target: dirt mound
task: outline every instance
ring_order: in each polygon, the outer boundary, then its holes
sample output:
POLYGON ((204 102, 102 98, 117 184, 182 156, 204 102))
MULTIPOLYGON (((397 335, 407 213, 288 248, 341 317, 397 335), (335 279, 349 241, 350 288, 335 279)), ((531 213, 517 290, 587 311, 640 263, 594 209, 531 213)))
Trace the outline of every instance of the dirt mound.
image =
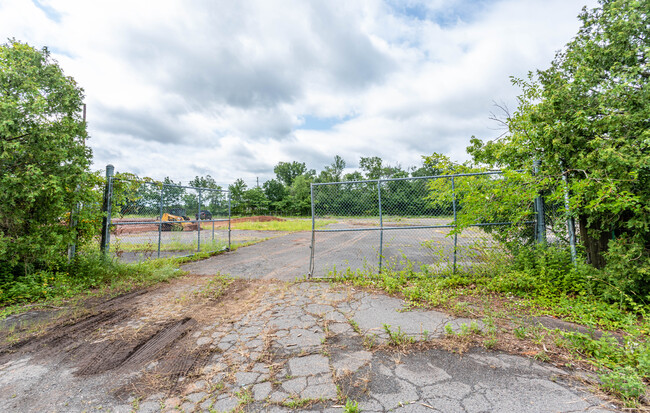
POLYGON ((112 223, 117 225, 111 225, 111 234, 115 235, 140 233, 156 231, 158 230, 158 224, 154 224, 153 222, 157 222, 159 220, 156 218, 141 218, 137 219, 121 218, 112 219, 112 223), (123 224, 129 222, 152 222, 152 224, 123 224))

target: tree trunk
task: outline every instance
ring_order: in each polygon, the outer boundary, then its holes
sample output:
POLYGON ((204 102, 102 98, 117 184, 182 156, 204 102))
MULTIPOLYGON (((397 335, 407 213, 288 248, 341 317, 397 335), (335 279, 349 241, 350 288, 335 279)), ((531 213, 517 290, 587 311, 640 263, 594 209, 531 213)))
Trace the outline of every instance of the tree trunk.
POLYGON ((579 223, 581 242, 584 245, 587 256, 587 263, 592 265, 597 268, 603 268, 606 263, 604 256, 604 254, 607 250, 610 237, 610 233, 599 228, 596 230, 598 235, 597 237, 593 237, 593 229, 590 235, 590 229, 587 224, 587 218, 584 214, 579 217, 579 223))

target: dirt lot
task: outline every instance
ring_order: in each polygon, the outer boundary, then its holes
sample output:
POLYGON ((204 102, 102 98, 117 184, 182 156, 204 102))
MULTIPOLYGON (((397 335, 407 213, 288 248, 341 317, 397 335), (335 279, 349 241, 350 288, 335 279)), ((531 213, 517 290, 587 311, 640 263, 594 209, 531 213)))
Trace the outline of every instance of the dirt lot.
MULTIPOLYGON (((130 222, 145 222, 149 221, 154 222, 158 222, 158 218, 114 218, 111 222, 114 226, 112 234, 116 235, 133 234, 145 233, 154 231, 158 231, 158 224, 127 224, 130 222)), ((285 221, 282 218, 270 216, 253 216, 251 217, 235 218, 230 221, 233 224, 244 222, 258 222, 281 221, 285 221)), ((228 227, 228 220, 214 222, 214 226, 219 228, 228 227)), ((188 226, 184 231, 196 231, 198 228, 198 224, 193 224, 192 226, 188 226)))

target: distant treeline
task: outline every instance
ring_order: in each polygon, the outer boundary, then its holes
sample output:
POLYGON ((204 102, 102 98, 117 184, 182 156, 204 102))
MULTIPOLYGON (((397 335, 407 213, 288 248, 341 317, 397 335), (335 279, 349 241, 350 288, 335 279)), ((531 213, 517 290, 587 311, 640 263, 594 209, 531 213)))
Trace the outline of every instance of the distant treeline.
MULTIPOLYGON (((248 187, 242 178, 225 188, 221 186, 209 175, 195 178, 187 183, 188 186, 212 189, 201 191, 201 210, 206 210, 216 216, 226 215, 228 210, 228 198, 225 190, 230 192, 230 206, 233 215, 311 215, 310 188, 311 183, 343 182, 437 175, 440 171, 430 164, 424 163, 418 167, 402 168, 399 164, 395 166, 386 165, 380 157, 360 157, 360 170, 343 174, 347 162, 337 155, 332 163, 319 172, 308 168, 304 162, 280 162, 274 168, 275 177, 258 186, 248 187)), ((158 215, 162 206, 163 212, 183 210, 186 215, 196 215, 199 208, 199 193, 194 189, 181 187, 181 182, 175 182, 168 177, 163 180, 164 185, 147 178, 141 179, 133 174, 117 174, 114 186, 114 201, 119 214, 158 215)), ((378 215, 378 198, 377 183, 366 183, 355 183, 315 187, 316 215, 378 215)), ((427 187, 424 179, 382 182, 382 212, 388 215, 433 215, 450 213, 450 205, 431 206, 427 198, 427 187)))

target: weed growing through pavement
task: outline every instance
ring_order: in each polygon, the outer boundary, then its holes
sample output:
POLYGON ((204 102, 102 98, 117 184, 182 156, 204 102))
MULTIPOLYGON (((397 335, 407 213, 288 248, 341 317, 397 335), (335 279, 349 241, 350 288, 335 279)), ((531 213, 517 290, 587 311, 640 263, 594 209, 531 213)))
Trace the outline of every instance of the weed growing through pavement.
MULTIPOLYGON (((533 249, 518 256, 481 253, 484 263, 468 272, 466 268, 458 268, 455 274, 448 265, 427 266, 403 260, 397 265, 385 265, 380 275, 368 267, 358 270, 349 269, 330 273, 333 281, 364 288, 379 289, 403 297, 409 307, 438 308, 457 315, 470 314, 475 317, 491 316, 492 320, 482 333, 473 324, 461 326, 457 335, 450 324, 444 327, 447 337, 461 339, 463 347, 479 340, 484 347, 516 351, 537 359, 572 366, 590 364, 601 378, 602 388, 629 406, 649 405, 648 398, 641 395, 634 383, 642 383, 647 389, 650 382, 650 307, 638 297, 630 297, 619 291, 617 300, 598 292, 604 288, 581 288, 582 283, 591 285, 605 276, 596 270, 580 264, 575 268, 565 256, 566 252, 550 247, 546 249, 533 249), (605 334, 589 334, 540 328, 522 320, 550 317, 580 324, 605 334), (614 339, 608 331, 616 332, 618 339, 614 339)), ((369 349, 373 345, 365 336, 364 345, 369 349)))
POLYGON ((320 399, 302 398, 295 397, 288 400, 286 400, 282 403, 285 407, 293 409, 298 409, 310 406, 320 401, 320 399))
POLYGON ((391 326, 387 324, 383 324, 383 330, 387 333, 389 340, 389 345, 398 346, 403 346, 414 343, 415 339, 407 334, 401 330, 401 326, 399 325, 397 331, 391 330, 391 326))
POLYGON ((347 400, 345 405, 343 409, 343 413, 357 413, 361 412, 361 410, 357 401, 349 400, 347 400))
POLYGON ((360 328, 358 324, 355 320, 351 319, 348 320, 354 332, 358 333, 356 334, 361 334, 361 332, 360 328))
POLYGON ((253 402, 254 401, 251 390, 247 388, 244 388, 239 391, 235 393, 235 395, 239 401, 239 406, 244 406, 253 402))
POLYGON ((377 336, 374 334, 363 335, 363 345, 366 349, 370 350, 376 346, 377 342, 377 336))

